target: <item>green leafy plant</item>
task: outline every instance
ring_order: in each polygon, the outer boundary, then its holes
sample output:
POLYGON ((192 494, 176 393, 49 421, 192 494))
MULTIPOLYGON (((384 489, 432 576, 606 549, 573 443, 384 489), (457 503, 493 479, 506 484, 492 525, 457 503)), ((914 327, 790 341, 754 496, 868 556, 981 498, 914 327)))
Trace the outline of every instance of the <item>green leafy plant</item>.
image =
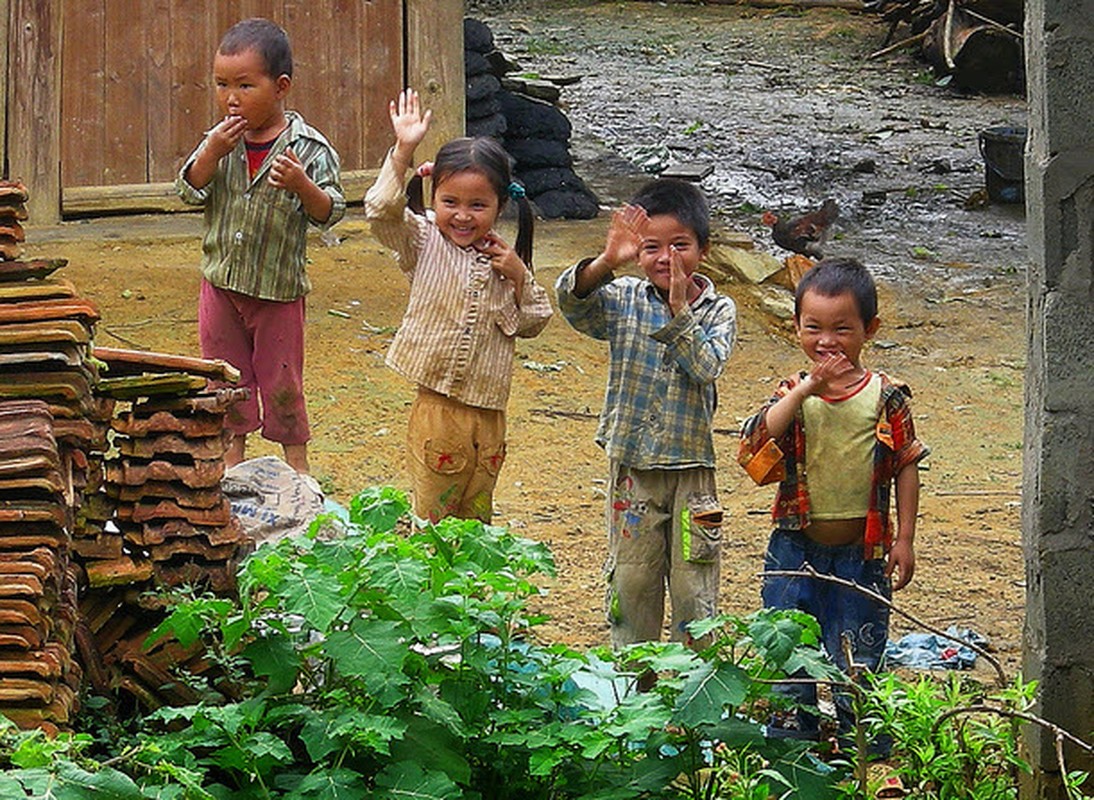
POLYGON ((440 798, 710 796, 721 753, 743 746, 763 755, 771 779, 797 786, 805 746, 768 742, 749 713, 772 701, 770 678, 785 669, 831 674, 817 650, 816 621, 795 612, 760 612, 748 618, 724 617, 704 623, 695 633, 709 644, 699 653, 677 644, 644 643, 621 653, 581 654, 562 646, 537 644, 527 601, 541 591, 530 580, 537 574, 553 574, 554 564, 546 547, 479 522, 449 519, 432 526, 410 520, 406 498, 394 489, 366 489, 351 502, 344 536, 322 537, 334 521, 320 518, 308 536, 261 549, 241 566, 239 606, 211 598, 195 598, 177 606, 155 635, 172 635, 185 642, 202 635, 233 682, 249 687, 245 700, 162 709, 149 716, 138 761, 159 781, 171 775, 164 765, 199 779, 203 797, 255 798, 348 796, 399 797, 411 786, 418 796, 440 798), (658 674, 653 692, 635 692, 638 674, 658 674))
MULTIPOLYGON (((785 703, 774 687, 788 678, 838 684, 847 680, 822 657, 817 620, 801 612, 761 610, 747 616, 722 616, 692 624, 693 648, 676 643, 643 643, 616 653, 601 650, 585 653, 539 642, 528 600, 540 594, 534 576, 554 574, 547 547, 480 522, 449 519, 433 526, 411 518, 405 495, 388 487, 361 491, 350 504, 347 523, 329 516, 317 519, 306 536, 259 548, 239 569, 239 602, 211 596, 181 597, 148 642, 170 635, 186 646, 202 641, 217 679, 179 675, 203 691, 203 703, 160 709, 125 727, 94 700, 88 703, 91 734, 46 736, 0 726, 0 797, 56 798, 60 800, 293 800, 542 798, 740 800, 861 797, 862 781, 850 782, 851 764, 821 763, 805 741, 767 739, 762 721, 785 703)), ((860 693, 861 718, 875 736, 886 732, 894 738, 894 762, 908 785, 925 798, 1012 798, 1018 772, 1028 769, 1016 750, 1018 718, 974 713, 986 708, 1024 713, 1033 696, 1033 685, 1019 683, 992 695, 966 679, 906 681, 884 674, 860 693)), ((1066 777, 1071 797, 1078 798, 1086 775, 1078 771, 1066 777)))
POLYGON ((986 693, 983 686, 959 674, 949 674, 943 681, 925 677, 912 681, 901 680, 891 673, 872 676, 873 691, 868 694, 866 717, 875 733, 885 732, 892 736, 894 749, 900 754, 898 770, 907 786, 919 797, 979 800, 1017 797, 1018 772, 1029 772, 1029 765, 1019 757, 1017 722, 998 716, 962 718, 940 725, 937 721, 949 710, 979 705, 986 699, 1006 709, 1024 711, 1032 705, 1035 684, 1018 681, 1002 691, 986 693))

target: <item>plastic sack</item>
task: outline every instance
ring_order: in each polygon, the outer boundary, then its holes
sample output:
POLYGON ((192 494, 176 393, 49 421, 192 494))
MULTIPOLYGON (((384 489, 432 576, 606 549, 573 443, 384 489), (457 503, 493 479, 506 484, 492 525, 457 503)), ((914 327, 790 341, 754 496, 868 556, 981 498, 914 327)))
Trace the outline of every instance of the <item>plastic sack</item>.
POLYGON ((313 520, 324 511, 324 497, 314 478, 297 472, 277 456, 267 456, 244 461, 226 470, 222 483, 222 489, 229 501, 232 512, 239 520, 244 530, 255 539, 256 545, 275 542, 285 537, 305 532, 313 520))

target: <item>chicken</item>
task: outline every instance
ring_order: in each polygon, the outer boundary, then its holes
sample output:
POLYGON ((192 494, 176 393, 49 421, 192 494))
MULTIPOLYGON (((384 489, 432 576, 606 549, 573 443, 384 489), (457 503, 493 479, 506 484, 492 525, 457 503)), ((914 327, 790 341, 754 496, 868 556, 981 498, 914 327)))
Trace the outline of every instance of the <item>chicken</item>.
POLYGON ((769 210, 763 213, 762 220, 764 224, 772 227, 772 237, 775 243, 781 247, 799 254, 819 259, 823 257, 823 245, 827 238, 830 227, 838 216, 839 210, 837 202, 831 198, 824 201, 820 208, 797 217, 789 219, 781 219, 769 210))

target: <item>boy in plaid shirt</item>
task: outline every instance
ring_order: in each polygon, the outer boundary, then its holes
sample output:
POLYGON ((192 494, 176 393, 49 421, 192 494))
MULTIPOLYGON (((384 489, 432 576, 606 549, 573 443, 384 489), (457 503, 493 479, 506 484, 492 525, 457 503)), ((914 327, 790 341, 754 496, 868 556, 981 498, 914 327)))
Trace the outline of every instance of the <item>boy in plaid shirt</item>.
POLYGON ((709 209, 698 187, 680 180, 660 179, 645 185, 628 205, 614 212, 603 252, 566 270, 556 283, 560 310, 574 329, 609 343, 610 365, 606 399, 595 441, 607 451, 610 467, 607 514, 609 537, 607 609, 613 647, 659 639, 664 621, 664 594, 667 585, 671 606, 671 639, 689 642, 688 623, 716 613, 722 516, 715 483, 712 421, 717 402, 716 382, 731 352, 736 332, 736 307, 730 298, 717 294, 710 279, 694 271, 709 249, 709 209), (614 271, 636 262, 646 277, 615 276, 614 271))
MULTIPOLYGON (((917 437, 909 404, 911 392, 904 384, 862 365, 863 349, 879 328, 876 285, 865 267, 853 259, 824 259, 807 272, 796 289, 795 324, 800 344, 811 365, 783 380, 767 403, 743 424, 738 461, 758 484, 779 483, 772 512, 774 527, 765 556, 765 571, 798 571, 807 564, 821 573, 854 582, 886 598, 909 583, 915 570, 914 543, 919 491, 918 463, 930 452, 917 437), (890 522, 890 505, 896 507, 896 526, 890 522), (889 500, 895 486, 895 504, 889 500)), ((848 637, 855 664, 874 671, 882 661, 888 630, 889 608, 854 590, 812 578, 768 574, 761 593, 765 607, 800 609, 818 618, 826 652, 844 672, 849 671, 842 640, 848 637)), ((772 737, 815 739, 820 735, 817 716, 803 709, 788 716, 776 715, 768 729, 772 737)), ((853 719, 849 695, 838 693, 835 699, 841 734, 849 733, 853 719)), ((795 684, 784 689, 807 708, 816 706, 816 690, 813 684, 795 684)), ((877 751, 884 754, 888 744, 875 741, 877 751)))

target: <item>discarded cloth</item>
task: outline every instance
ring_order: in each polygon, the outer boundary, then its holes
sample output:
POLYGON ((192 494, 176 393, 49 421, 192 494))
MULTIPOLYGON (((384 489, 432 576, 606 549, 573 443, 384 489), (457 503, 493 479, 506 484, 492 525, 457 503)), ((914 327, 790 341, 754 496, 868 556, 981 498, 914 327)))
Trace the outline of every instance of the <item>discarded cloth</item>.
POLYGON ((884 660, 889 665, 898 665, 921 669, 972 669, 976 660, 976 652, 962 643, 969 643, 982 647, 987 644, 987 639, 971 629, 961 629, 951 625, 945 632, 959 641, 955 641, 932 633, 909 633, 894 642, 890 640, 886 646, 884 660))

